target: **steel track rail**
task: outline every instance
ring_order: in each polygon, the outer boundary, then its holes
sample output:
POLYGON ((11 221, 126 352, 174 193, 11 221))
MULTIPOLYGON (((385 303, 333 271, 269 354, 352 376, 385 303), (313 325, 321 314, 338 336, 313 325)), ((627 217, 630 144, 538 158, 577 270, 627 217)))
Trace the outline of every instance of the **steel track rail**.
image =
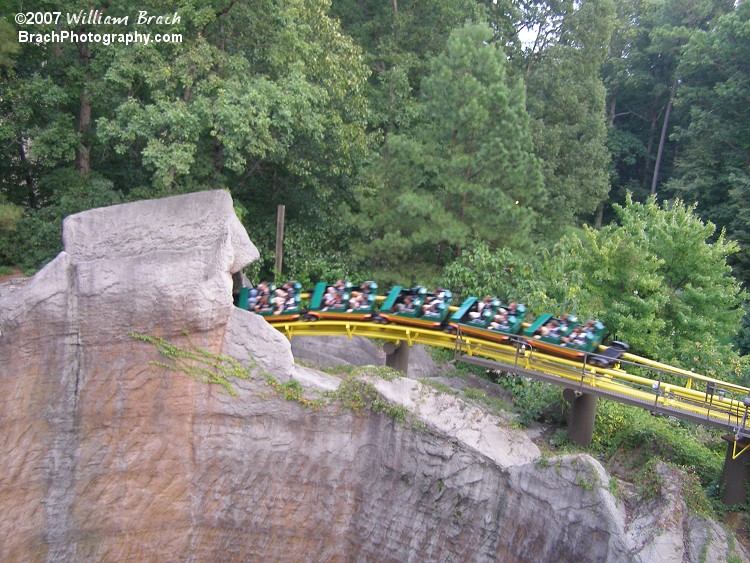
POLYGON ((375 338, 394 343, 405 342, 410 346, 418 344, 453 350, 457 360, 516 375, 528 377, 644 409, 652 413, 676 417, 732 432, 737 439, 750 437, 745 400, 750 394, 750 389, 630 354, 624 354, 619 368, 604 368, 543 353, 521 339, 507 344, 501 344, 477 338, 394 324, 376 324, 368 322, 323 320, 315 322, 280 322, 271 324, 290 339, 296 336, 338 336, 375 338), (684 386, 664 381, 681 377, 685 382, 684 386), (643 376, 644 371, 655 377, 643 376))

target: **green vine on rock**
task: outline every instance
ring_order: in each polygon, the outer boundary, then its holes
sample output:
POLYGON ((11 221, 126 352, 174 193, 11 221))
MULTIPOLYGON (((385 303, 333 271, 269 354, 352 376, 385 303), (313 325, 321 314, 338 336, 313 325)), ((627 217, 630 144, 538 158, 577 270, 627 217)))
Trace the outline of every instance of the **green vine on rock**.
POLYGON ((212 383, 220 385, 233 397, 237 394, 230 382, 229 378, 243 379, 247 380, 252 379, 252 370, 255 366, 254 362, 245 367, 232 357, 215 354, 203 348, 193 345, 188 334, 184 333, 188 340, 189 348, 178 347, 163 339, 131 331, 129 335, 134 339, 154 345, 159 353, 169 361, 152 361, 148 363, 171 371, 183 373, 202 383, 212 383))

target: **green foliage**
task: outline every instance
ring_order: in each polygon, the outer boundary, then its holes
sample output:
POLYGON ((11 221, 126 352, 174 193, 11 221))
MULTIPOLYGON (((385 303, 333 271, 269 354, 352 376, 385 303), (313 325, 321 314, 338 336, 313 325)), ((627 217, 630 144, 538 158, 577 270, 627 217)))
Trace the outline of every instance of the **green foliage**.
POLYGON ((467 24, 451 33, 443 53, 432 59, 429 73, 422 82, 423 102, 420 109, 420 120, 413 130, 389 137, 380 159, 371 168, 367 180, 374 189, 363 200, 359 224, 366 238, 358 248, 358 256, 375 265, 378 279, 410 281, 419 270, 437 278, 437 266, 447 263, 474 239, 517 247, 527 246, 535 210, 545 198, 538 162, 534 156, 525 105, 525 91, 522 81, 508 78, 506 57, 498 46, 487 42, 493 34, 486 25, 467 24))
MULTIPOLYGON (((607 89, 607 112, 610 125, 610 147, 617 147, 613 152, 612 187, 611 201, 623 203, 627 192, 633 192, 638 200, 644 200, 650 192, 660 145, 660 133, 665 126, 657 189, 674 173, 673 164, 679 146, 682 155, 685 147, 679 135, 671 134, 683 129, 691 112, 689 105, 679 102, 685 91, 683 59, 695 39, 712 26, 716 19, 733 8, 732 0, 698 0, 686 3, 679 0, 660 0, 649 2, 637 0, 621 0, 616 3, 616 22, 609 57, 603 66, 602 73, 607 89), (670 115, 667 109, 676 96, 677 100, 670 115)), ((714 57, 702 59, 707 67, 714 66, 714 57)), ((726 225, 713 216, 705 215, 721 226, 726 225)), ((683 198, 693 201, 692 197, 683 194, 683 198)), ((668 187, 667 192, 674 194, 674 190, 668 187)))
POLYGON ((405 422, 407 412, 404 406, 397 405, 392 405, 383 400, 375 387, 371 384, 353 375, 344 378, 337 390, 332 396, 345 408, 355 413, 356 415, 361 416, 365 410, 377 413, 381 412, 386 414, 398 422, 405 422))
POLYGON ((282 384, 274 377, 267 373, 265 376, 266 383, 271 386, 275 394, 288 401, 292 401, 298 403, 303 406, 315 410, 322 408, 326 403, 323 398, 310 398, 305 395, 303 387, 298 380, 291 379, 282 384))
POLYGON ((376 0, 334 0, 331 11, 341 19, 343 29, 352 36, 364 50, 366 59, 373 72, 368 85, 368 99, 370 103, 369 124, 380 132, 386 144, 390 135, 410 128, 418 118, 419 111, 417 107, 422 79, 428 72, 430 58, 442 50, 451 31, 467 21, 482 21, 485 11, 475 0, 429 0, 417 2, 397 2, 393 4, 376 0))
POLYGON ((503 376, 498 379, 498 384, 513 393, 513 401, 520 414, 519 423, 524 426, 533 421, 544 422, 555 424, 564 424, 567 405, 563 399, 561 389, 557 386, 520 376, 507 377, 503 376))
POLYGON ((639 489, 640 495, 647 500, 651 500, 656 498, 661 495, 662 490, 665 485, 663 477, 658 471, 658 466, 661 461, 659 458, 651 458, 645 464, 638 480, 640 486, 639 489))
POLYGON ((643 204, 628 201, 625 207, 615 207, 621 224, 609 226, 601 230, 586 229, 582 236, 566 236, 555 246, 539 276, 546 281, 545 300, 557 310, 566 309, 583 316, 600 318, 609 329, 613 338, 629 342, 636 353, 718 377, 740 377, 743 367, 729 343, 739 327, 744 297, 726 261, 737 249, 736 243, 726 240, 722 233, 713 241, 714 225, 702 222, 696 215, 693 207, 677 202, 658 205, 653 199, 643 204))
POLYGON ((619 481, 615 476, 611 476, 609 480, 608 489, 613 496, 618 499, 620 498, 621 492, 620 488, 619 481))
POLYGON ((680 62, 680 74, 684 77, 675 107, 689 115, 689 119, 673 136, 683 147, 677 165, 675 176, 668 186, 669 192, 698 203, 698 211, 705 218, 727 229, 730 236, 740 242, 740 249, 732 261, 738 276, 746 283, 750 277, 750 253, 747 244, 750 240, 750 169, 747 156, 750 152, 750 109, 747 99, 750 88, 750 71, 746 63, 750 42, 750 6, 742 1, 731 13, 720 18, 712 29, 694 34, 680 62))
POLYGON ((607 135, 604 118, 605 90, 598 72, 606 56, 614 19, 614 6, 612 0, 594 0, 580 3, 542 3, 528 8, 526 27, 536 36, 533 44, 517 62, 528 86, 528 106, 536 156, 540 159, 546 188, 551 197, 539 207, 545 209, 536 228, 548 233, 559 233, 561 227, 572 223, 574 219, 591 215, 609 191, 608 178, 609 156, 606 145, 607 135))
POLYGON ((62 250, 62 220, 69 215, 93 208, 116 204, 122 201, 121 195, 112 189, 111 183, 94 174, 84 177, 72 170, 61 169, 58 173, 49 176, 45 181, 58 181, 57 188, 48 205, 37 210, 29 210, 17 223, 13 232, 0 233, 0 263, 17 265, 26 270, 39 268, 52 259, 62 250))
POLYGON ((452 289, 457 300, 471 296, 493 295, 505 299, 516 299, 533 293, 536 278, 539 265, 529 255, 503 248, 492 251, 487 243, 480 241, 473 244, 462 252, 459 258, 444 268, 441 284, 452 289))
MULTIPOLYGON (((284 240, 283 273, 278 279, 284 281, 292 279, 299 281, 306 289, 316 282, 344 278, 355 280, 364 279, 354 267, 346 252, 350 235, 346 225, 332 217, 324 222, 311 218, 308 223, 297 220, 286 223, 284 240)), ((260 253, 260 261, 250 266, 253 270, 251 279, 255 281, 274 279, 276 223, 254 221, 247 227, 250 236, 260 253)))
POLYGON ((14 62, 14 58, 20 47, 11 24, 6 19, 0 19, 0 70, 4 67, 12 67, 14 62))
POLYGON ((707 444, 716 440, 716 435, 710 435, 704 438, 707 443, 698 438, 699 430, 665 418, 653 416, 646 411, 609 401, 599 401, 592 445, 593 449, 608 456, 612 456, 619 452, 624 452, 633 468, 637 468, 650 459, 655 458, 667 460, 678 465, 692 468, 700 483, 705 487, 716 481, 721 473, 723 461, 723 453, 710 448, 707 444))
POLYGON ((431 378, 420 378, 419 382, 427 387, 444 394, 456 396, 458 395, 458 391, 443 383, 435 381, 431 378))
POLYGON ((658 497, 667 483, 664 476, 658 471, 661 464, 672 470, 672 474, 679 478, 679 486, 684 500, 688 508, 697 513, 708 515, 714 515, 713 507, 697 477, 690 469, 675 463, 662 461, 658 456, 647 461, 640 472, 638 480, 641 495, 646 499, 652 499, 658 497))
POLYGON ((170 362, 151 361, 149 363, 177 373, 181 373, 191 376, 194 380, 205 383, 218 384, 230 395, 235 396, 236 392, 230 382, 229 378, 244 379, 252 379, 252 371, 254 364, 243 366, 235 359, 225 356, 214 354, 203 348, 197 347, 192 344, 187 333, 188 347, 181 347, 174 345, 162 338, 157 338, 131 331, 130 336, 137 340, 153 345, 162 356, 170 362))
MULTIPOLYGON (((104 181, 96 186, 135 199, 230 186, 234 200, 252 212, 247 222, 254 223, 281 202, 287 205, 287 220, 326 219, 332 207, 351 203, 358 170, 369 154, 372 140, 365 129, 368 111, 364 88, 369 74, 360 50, 329 15, 327 0, 279 2, 273 0, 215 3, 177 0, 172 6, 182 20, 168 31, 182 34, 183 42, 118 45, 66 43, 55 46, 2 42, 0 58, 0 200, 24 207, 29 218, 39 213, 58 216, 57 207, 71 183, 59 183, 60 176, 77 172, 104 181)), ((36 265, 51 254, 46 250, 4 249, 3 253, 36 265)), ((132 14, 132 1, 114 0, 107 5, 108 14, 132 14)), ((54 3, 44 0, 37 8, 78 12, 75 2, 54 3)), ((44 231, 35 245, 50 247, 54 233, 44 231)), ((115 30, 84 25, 78 31, 130 31, 121 26, 115 30)), ((156 12, 164 6, 150 0, 138 8, 156 12)), ((3 19, 0 36, 14 36, 15 30, 3 19)), ((12 1, 8 13, 24 11, 23 2, 12 1)), ((38 26, 34 31, 51 32, 52 26, 38 26)), ((139 28, 140 33, 163 31, 139 28)))
POLYGON ((7 233, 16 230, 18 224, 23 214, 23 208, 12 204, 4 203, 0 202, 0 233, 7 233))

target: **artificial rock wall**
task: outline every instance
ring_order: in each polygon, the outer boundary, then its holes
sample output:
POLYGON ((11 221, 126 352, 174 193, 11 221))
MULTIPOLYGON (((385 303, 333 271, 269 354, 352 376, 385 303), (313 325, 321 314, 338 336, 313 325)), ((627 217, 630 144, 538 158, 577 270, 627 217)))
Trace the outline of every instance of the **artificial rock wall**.
POLYGON ((441 395, 408 378, 373 382, 385 398, 410 410, 409 423, 399 423, 384 415, 357 416, 334 406, 313 410, 276 396, 265 381, 264 372, 283 382, 293 376, 320 386, 324 376, 294 367, 289 343, 258 316, 232 307, 231 275, 258 255, 236 217, 227 192, 207 192, 99 209, 69 217, 64 224, 64 251, 33 278, 0 285, 0 560, 176 560, 579 561, 698 560, 707 544, 708 560, 723 560, 729 541, 721 528, 696 521, 679 504, 679 495, 660 511, 652 505, 633 515, 609 492, 609 478, 598 462, 587 456, 566 456, 547 461, 525 434, 450 395, 441 395), (177 346, 197 346, 258 365, 256 379, 234 382, 237 395, 154 363, 163 360, 152 345, 132 337, 134 333, 164 338, 177 346))

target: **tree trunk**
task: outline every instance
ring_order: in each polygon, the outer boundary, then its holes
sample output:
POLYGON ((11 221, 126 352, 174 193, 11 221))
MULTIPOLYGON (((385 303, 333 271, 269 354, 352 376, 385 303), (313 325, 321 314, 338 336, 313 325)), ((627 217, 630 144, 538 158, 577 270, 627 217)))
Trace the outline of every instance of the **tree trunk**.
POLYGON ((29 208, 35 208, 37 203, 34 185, 34 181, 28 161, 26 152, 24 136, 22 130, 18 130, 18 145, 19 155, 25 171, 28 197, 28 204, 29 208))
POLYGON ((596 229, 601 229, 603 221, 604 200, 598 204, 596 212, 595 219, 595 223, 594 225, 596 229))
MULTIPOLYGON (((89 135, 89 130, 91 122, 91 111, 92 107, 91 92, 88 86, 92 80, 91 72, 87 70, 82 89, 81 98, 81 103, 79 115, 79 129, 78 129, 81 145, 78 157, 78 169, 81 174, 86 175, 90 172, 91 149, 89 135)), ((90 56, 88 45, 84 43, 79 48, 79 62, 82 66, 89 64, 90 56)))
POLYGON ((214 140, 214 153, 213 157, 214 163, 214 178, 212 182, 212 187, 216 189, 220 187, 219 184, 219 180, 223 171, 223 145, 218 138, 214 140))
POLYGON ((612 127, 614 126, 615 117, 616 113, 616 95, 613 95, 613 96, 610 103, 609 112, 609 126, 612 127))
POLYGON ((661 133, 654 170, 652 181, 650 194, 655 196, 658 181, 659 171, 663 154, 663 148, 664 148, 671 110, 675 97, 679 79, 675 78, 671 89, 661 133))
POLYGON ((652 109, 651 122, 645 160, 643 169, 642 185, 644 189, 647 185, 648 174, 650 167, 650 160, 653 148, 653 143, 656 127, 658 116, 656 109, 652 109))

